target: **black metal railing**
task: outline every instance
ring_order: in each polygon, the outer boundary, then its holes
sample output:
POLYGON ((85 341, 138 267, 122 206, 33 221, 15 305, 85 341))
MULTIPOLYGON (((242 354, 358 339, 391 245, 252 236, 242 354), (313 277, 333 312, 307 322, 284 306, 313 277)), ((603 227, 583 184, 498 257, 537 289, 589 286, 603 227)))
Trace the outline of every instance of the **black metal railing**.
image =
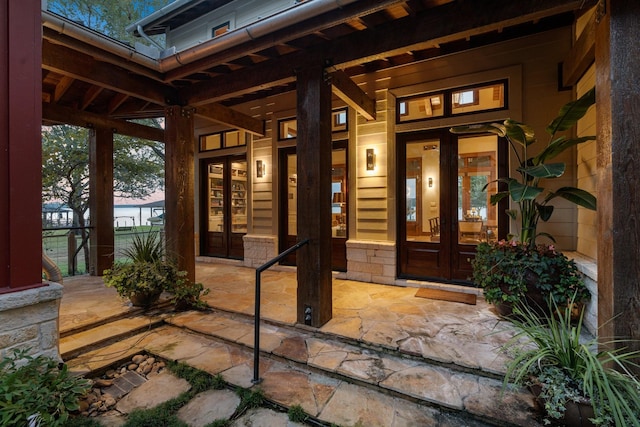
POLYGON ((309 243, 309 239, 306 239, 297 243, 277 256, 256 269, 255 305, 254 318, 254 376, 252 380, 253 385, 261 382, 259 375, 260 334, 260 305, 261 283, 261 273, 269 268, 290 254, 309 243))

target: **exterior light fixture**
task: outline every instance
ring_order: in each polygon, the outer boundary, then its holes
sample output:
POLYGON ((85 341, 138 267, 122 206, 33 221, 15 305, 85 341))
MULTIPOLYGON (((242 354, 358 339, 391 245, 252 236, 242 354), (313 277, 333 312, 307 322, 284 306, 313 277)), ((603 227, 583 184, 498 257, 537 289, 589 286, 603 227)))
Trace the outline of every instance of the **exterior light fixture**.
POLYGON ((429 188, 433 187, 433 179, 434 178, 430 177, 428 179, 428 186, 429 188))
POLYGON ((373 148, 368 148, 370 149, 366 149, 366 169, 367 171, 371 171, 375 170, 376 164, 376 157, 375 152, 373 148))
POLYGON ((257 160, 256 163, 256 175, 258 178, 262 178, 264 176, 265 172, 265 165, 263 161, 261 160, 257 160))

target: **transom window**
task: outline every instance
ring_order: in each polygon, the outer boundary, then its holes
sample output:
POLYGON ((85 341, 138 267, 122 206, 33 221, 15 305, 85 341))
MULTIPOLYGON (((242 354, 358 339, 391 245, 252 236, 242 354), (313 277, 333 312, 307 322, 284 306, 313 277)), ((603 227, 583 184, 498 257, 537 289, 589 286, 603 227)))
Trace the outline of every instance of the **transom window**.
POLYGON ((449 117, 458 115, 483 111, 507 109, 506 94, 507 80, 502 80, 473 86, 461 87, 425 94, 416 95, 397 99, 397 122, 400 123, 434 118, 449 117))
POLYGON ((207 151, 238 146, 242 146, 246 145, 250 137, 251 137, 249 133, 243 130, 231 130, 222 132, 200 136, 200 151, 207 151))
MULTIPOLYGON (((286 119, 278 120, 278 140, 296 139, 297 135, 297 122, 296 118, 290 118, 286 119)), ((340 132, 348 130, 348 119, 347 108, 332 111, 332 132, 340 132)))

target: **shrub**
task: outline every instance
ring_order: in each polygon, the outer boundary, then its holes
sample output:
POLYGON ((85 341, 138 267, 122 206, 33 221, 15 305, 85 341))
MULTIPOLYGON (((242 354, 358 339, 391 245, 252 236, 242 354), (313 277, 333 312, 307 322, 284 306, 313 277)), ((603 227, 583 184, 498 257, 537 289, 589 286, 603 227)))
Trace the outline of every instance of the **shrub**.
POLYGON ((69 417, 70 412, 78 410, 79 400, 91 387, 90 381, 72 376, 65 365, 60 366, 56 360, 42 356, 32 357, 27 354, 27 350, 14 350, 12 354, 0 360, 0 425, 28 425, 28 418, 37 426, 53 427, 65 425, 69 417))

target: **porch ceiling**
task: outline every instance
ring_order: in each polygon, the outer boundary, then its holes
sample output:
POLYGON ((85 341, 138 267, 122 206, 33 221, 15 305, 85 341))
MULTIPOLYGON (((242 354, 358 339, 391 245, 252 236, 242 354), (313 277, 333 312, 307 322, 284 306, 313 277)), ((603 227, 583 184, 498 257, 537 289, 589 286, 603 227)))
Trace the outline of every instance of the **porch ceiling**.
POLYGON ((214 102, 229 107, 295 89, 295 70, 312 61, 323 60, 331 71, 340 70, 357 82, 358 76, 383 70, 391 74, 396 67, 492 43, 571 24, 577 15, 596 3, 592 0, 549 0, 527 1, 497 0, 482 2, 482 9, 476 2, 448 0, 409 0, 399 1, 359 0, 347 6, 238 45, 233 46, 185 64, 180 64, 180 57, 169 58, 176 66, 164 68, 162 63, 142 57, 126 46, 85 29, 70 31, 75 24, 66 22, 58 28, 47 24, 47 12, 43 13, 42 95, 44 124, 66 123, 84 126, 95 123, 115 128, 120 133, 159 139, 161 135, 153 133, 142 135, 144 129, 126 124, 123 120, 163 116, 165 105, 203 106, 214 102), (84 32, 89 36, 78 36, 84 32))

